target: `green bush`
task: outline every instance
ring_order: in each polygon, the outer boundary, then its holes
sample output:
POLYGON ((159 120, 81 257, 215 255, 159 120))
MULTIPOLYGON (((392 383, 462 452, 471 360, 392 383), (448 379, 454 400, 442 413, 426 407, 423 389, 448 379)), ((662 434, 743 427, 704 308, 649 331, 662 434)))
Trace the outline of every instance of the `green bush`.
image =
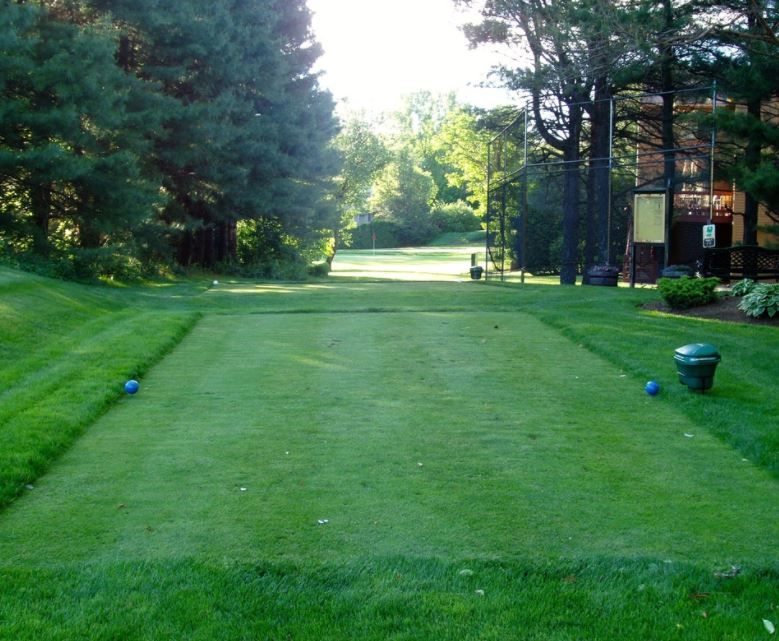
POLYGON ((440 233, 453 232, 467 232, 479 230, 481 227, 481 220, 475 213, 473 207, 462 201, 458 201, 453 203, 448 203, 438 204, 433 207, 430 214, 430 218, 434 226, 438 229, 440 233))
POLYGON ((757 283, 750 279, 744 279, 732 286, 731 293, 735 296, 743 296, 750 293, 755 287, 757 283))
POLYGON ((677 279, 659 278, 658 283, 658 288, 663 298, 670 307, 676 309, 682 309, 714 303, 718 298, 715 288, 720 281, 716 278, 696 278, 682 277, 677 279))
POLYGON ((757 284, 744 296, 737 307, 748 316, 758 318, 756 317, 767 316, 772 318, 779 313, 779 284, 772 285, 762 284, 757 284))
POLYGON ((398 225, 392 221, 382 220, 374 220, 370 225, 362 225, 353 229, 351 233, 351 243, 350 247, 353 249, 371 249, 373 246, 372 233, 376 234, 375 248, 394 248, 400 245, 399 235, 400 231, 398 225))
POLYGON ((315 277, 325 277, 329 275, 330 269, 330 264, 327 262, 322 262, 308 266, 308 275, 315 277))

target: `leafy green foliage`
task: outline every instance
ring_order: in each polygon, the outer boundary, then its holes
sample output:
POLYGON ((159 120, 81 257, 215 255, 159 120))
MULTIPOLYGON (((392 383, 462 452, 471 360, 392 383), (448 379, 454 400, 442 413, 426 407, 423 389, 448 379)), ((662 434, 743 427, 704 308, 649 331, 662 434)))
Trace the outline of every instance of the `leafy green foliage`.
POLYGON ((451 203, 437 204, 432 207, 430 216, 432 224, 438 229, 439 233, 454 232, 467 232, 479 230, 481 227, 481 222, 471 206, 462 201, 451 203))
POLYGON ((779 24, 775 7, 769 3, 744 3, 737 0, 719 0, 712 5, 712 9, 728 15, 728 23, 712 31, 705 46, 696 51, 694 58, 698 63, 696 71, 714 77, 736 108, 717 110, 717 127, 726 134, 719 139, 721 158, 718 169, 724 178, 734 181, 737 189, 745 193, 743 229, 743 238, 737 239, 747 245, 758 244, 759 204, 765 206, 768 216, 775 222, 779 213, 779 163, 775 160, 779 149, 779 130, 777 126, 775 97, 779 88, 779 63, 776 56, 776 46, 779 24))
POLYGON ((486 150, 488 141, 494 133, 489 128, 484 118, 479 117, 478 113, 466 106, 458 106, 447 114, 442 123, 436 142, 443 152, 443 160, 450 169, 446 175, 448 183, 466 192, 465 200, 474 207, 478 216, 483 217, 486 212, 487 197, 484 171, 487 164, 486 150))
POLYGON ((757 284, 756 281, 749 279, 744 279, 733 285, 731 289, 731 293, 735 296, 743 296, 749 293, 754 289, 757 284))
POLYGON ((396 224, 398 241, 403 246, 423 245, 436 235, 436 229, 430 218, 430 212, 436 193, 436 185, 431 175, 416 165, 411 155, 403 151, 398 157, 387 165, 377 180, 370 202, 372 211, 375 211, 378 218, 383 218, 396 224))
POLYGON ((419 245, 448 230, 476 229, 486 209, 484 170, 486 144, 492 134, 475 110, 456 103, 452 96, 439 96, 423 91, 408 95, 403 108, 393 115, 394 132, 377 134, 378 123, 369 123, 358 117, 349 118, 335 142, 343 160, 342 170, 336 181, 338 186, 337 203, 341 212, 340 229, 334 232, 334 246, 371 247, 370 233, 353 226, 356 214, 371 213, 385 222, 384 231, 393 230, 376 241, 383 247, 419 245))
POLYGON ((753 286, 743 297, 738 306, 740 310, 744 311, 747 316, 756 317, 766 316, 772 318, 779 313, 779 284, 770 285, 761 283, 753 286))
POLYGON ((692 278, 684 276, 680 278, 660 278, 657 285, 662 297, 672 308, 681 309, 710 304, 717 300, 718 296, 715 290, 719 282, 718 278, 692 278))
POLYGON ((371 249, 374 245, 373 237, 375 234, 375 248, 391 248, 400 246, 400 229, 398 224, 393 221, 379 219, 374 221, 369 225, 362 225, 352 230, 351 237, 350 246, 355 249, 371 249))

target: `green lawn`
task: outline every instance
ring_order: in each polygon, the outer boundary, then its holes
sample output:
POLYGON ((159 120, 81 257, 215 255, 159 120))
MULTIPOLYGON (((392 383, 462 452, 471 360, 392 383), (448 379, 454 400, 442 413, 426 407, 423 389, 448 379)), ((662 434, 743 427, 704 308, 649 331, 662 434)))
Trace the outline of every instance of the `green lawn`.
MULTIPOLYGON (((0 269, 0 283, 17 282, 0 297, 0 324, 39 300, 39 315, 49 314, 51 338, 31 342, 21 330, 2 343, 28 365, 3 366, 4 394, 16 395, 17 418, 0 416, 0 435, 31 448, 27 434, 58 430, 23 411, 50 396, 34 391, 39 380, 56 394, 46 409, 65 421, 75 404, 88 405, 98 379, 101 401, 39 464, 50 469, 0 513, 0 639, 770 639, 763 618, 779 625, 779 567, 776 561, 779 507, 776 362, 779 332, 640 312, 635 305, 656 295, 646 290, 489 285, 449 276, 453 282, 369 282, 344 278, 309 284, 265 284, 223 280, 214 287, 188 282, 120 291, 60 284, 0 269), (673 348, 703 337, 719 345, 724 359, 710 395, 692 395, 674 381, 673 348), (142 372, 140 394, 121 397, 122 376, 142 372), (642 392, 647 377, 659 379, 664 391, 653 399, 642 392)), ((358 258, 381 273, 381 259, 358 258)), ((17 475, 15 490, 33 479, 17 475)))

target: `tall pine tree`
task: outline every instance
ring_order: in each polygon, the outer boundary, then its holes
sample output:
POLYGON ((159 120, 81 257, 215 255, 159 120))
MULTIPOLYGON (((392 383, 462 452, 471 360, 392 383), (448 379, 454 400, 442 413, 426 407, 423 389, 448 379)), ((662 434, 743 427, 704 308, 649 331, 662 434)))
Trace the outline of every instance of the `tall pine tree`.
POLYGON ((155 235, 142 233, 153 221, 153 209, 160 204, 159 178, 143 160, 149 149, 148 134, 162 108, 142 82, 116 67, 113 46, 104 23, 84 27, 65 21, 43 6, 4 2, 0 16, 0 59, 3 65, 0 92, 0 188, 2 192, 3 236, 17 250, 28 249, 47 256, 54 250, 74 258, 84 270, 99 270, 100 259, 115 263, 115 253, 138 254, 139 245, 147 245, 155 235))

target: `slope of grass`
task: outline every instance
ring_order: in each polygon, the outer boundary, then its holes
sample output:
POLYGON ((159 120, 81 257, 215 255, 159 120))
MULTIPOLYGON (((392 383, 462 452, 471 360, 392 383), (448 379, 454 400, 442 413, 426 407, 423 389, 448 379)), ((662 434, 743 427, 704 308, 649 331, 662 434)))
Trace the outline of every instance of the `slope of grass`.
POLYGON ((0 507, 7 504, 49 467, 52 461, 70 446, 74 439, 121 395, 123 382, 134 376, 140 376, 174 346, 191 327, 199 315, 195 312, 164 312, 126 307, 111 290, 61 282, 0 268, 0 352, 3 356, 0 371, 0 436, 4 445, 0 450, 0 507))

